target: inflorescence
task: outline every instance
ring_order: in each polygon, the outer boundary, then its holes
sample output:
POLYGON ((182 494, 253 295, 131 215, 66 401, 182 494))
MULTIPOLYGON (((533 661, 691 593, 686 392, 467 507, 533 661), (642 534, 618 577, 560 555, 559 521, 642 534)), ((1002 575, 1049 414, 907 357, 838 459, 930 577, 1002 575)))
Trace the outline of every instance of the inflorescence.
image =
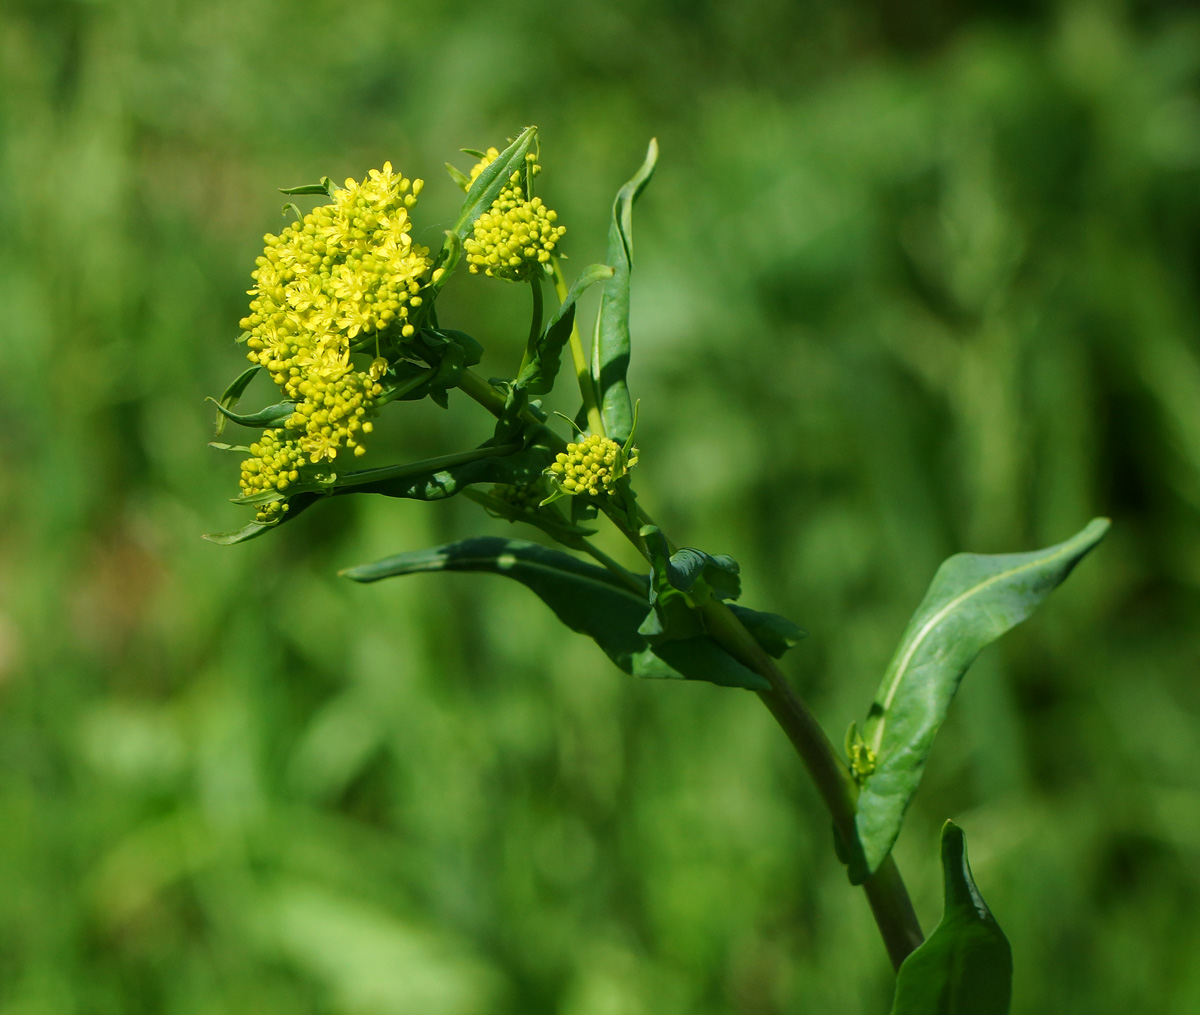
MULTIPOLYGON (((511 281, 524 281, 550 260, 555 247, 566 231, 565 227, 555 225, 558 213, 545 207, 540 198, 526 198, 521 171, 514 171, 488 211, 483 212, 475 222, 473 236, 463 244, 470 271, 511 281)), ((499 153, 493 147, 471 171, 472 182, 499 153)), ((532 153, 526 155, 529 179, 539 174, 541 168, 532 153)))
POLYGON ((557 454, 556 461, 549 466, 545 473, 568 495, 611 495, 616 492, 618 482, 638 461, 636 448, 627 455, 622 446, 613 440, 596 434, 590 434, 577 443, 568 443, 566 452, 557 454))
MULTIPOLYGON (((390 162, 359 183, 348 178, 344 189, 333 190, 333 203, 317 208, 276 235, 266 234, 264 254, 258 258, 249 316, 241 320, 250 361, 266 369, 287 398, 297 405, 283 428, 265 431, 242 468, 241 486, 244 497, 284 490, 295 481, 305 456, 311 464, 334 459, 342 446, 362 455, 361 435, 369 432, 389 361, 377 355, 367 370, 354 368, 351 353, 373 347, 378 352, 380 332, 406 339, 414 333, 413 312, 422 305, 421 289, 436 279, 428 249, 411 241, 409 215, 423 184, 393 173, 390 162)), ((287 505, 274 500, 258 506, 258 521, 272 521, 287 505)))

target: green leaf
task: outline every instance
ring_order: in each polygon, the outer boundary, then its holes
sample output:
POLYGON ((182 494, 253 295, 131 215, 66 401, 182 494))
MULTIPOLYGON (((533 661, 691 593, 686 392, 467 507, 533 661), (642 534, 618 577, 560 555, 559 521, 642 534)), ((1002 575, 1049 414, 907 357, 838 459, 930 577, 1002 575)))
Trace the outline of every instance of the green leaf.
POLYGON ((217 403, 218 410, 221 416, 240 425, 252 428, 272 428, 282 426, 287 419, 295 412, 297 403, 289 401, 285 401, 265 408, 254 413, 246 414, 238 414, 217 403))
POLYGON ((614 270, 610 265, 594 264, 584 269, 570 288, 564 300, 550 317, 537 343, 537 347, 518 376, 516 383, 530 393, 536 395, 550 393, 561 364, 561 353, 569 339, 574 322, 576 303, 586 290, 596 283, 613 278, 614 270))
MULTIPOLYGON (((226 388, 219 400, 214 400, 220 410, 231 409, 239 401, 246 388, 262 367, 255 366, 246 369, 226 388)), ((221 436, 226 423, 226 416, 219 411, 216 418, 215 436, 221 436)))
POLYGON ((321 195, 332 198, 335 190, 335 185, 329 177, 322 177, 319 183, 303 185, 290 188, 278 188, 282 194, 295 196, 302 195, 321 195))
POLYGON ((669 576, 671 584, 680 591, 689 592, 701 578, 718 599, 736 599, 740 594, 740 567, 734 559, 727 555, 710 555, 693 547, 683 547, 669 558, 669 576))
POLYGON ((651 178, 658 156, 657 142, 652 138, 643 165, 620 190, 614 202, 606 260, 614 269, 613 278, 606 284, 597 320, 592 369, 607 436, 623 444, 633 427, 633 410, 626 379, 630 358, 630 278, 633 261, 632 230, 632 206, 651 178))
POLYGON ((765 689, 768 685, 764 678, 741 665, 705 635, 653 645, 637 629, 647 610, 647 588, 636 589, 605 569, 581 561, 565 553, 529 542, 492 537, 478 537, 423 551, 400 554, 375 563, 345 570, 341 574, 358 582, 371 582, 394 576, 437 571, 484 572, 508 577, 523 583, 542 599, 569 628, 592 638, 619 668, 638 677, 674 679, 700 679, 726 686, 765 689))
POLYGON ((525 129, 500 155, 481 172, 469 189, 457 220, 451 232, 461 241, 472 231, 476 219, 491 206, 513 172, 524 168, 525 158, 536 140, 537 132, 536 125, 525 129))
POLYGON ((1012 972, 1012 949, 975 885, 967 859, 965 837, 961 829, 948 820, 943 828, 941 844, 945 899, 943 918, 929 939, 906 958, 898 973, 892 1015, 1007 1015, 1010 1007, 1012 972))
POLYGON ((788 619, 777 614, 753 610, 730 602, 728 607, 747 629, 765 651, 774 658, 781 658, 785 652, 807 636, 807 632, 788 619))
POLYGON ((639 633, 651 639, 661 641, 692 638, 704 631, 703 620, 686 595, 674 582, 668 541, 658 526, 646 525, 639 530, 651 558, 651 573, 648 599, 651 609, 639 626, 639 633))
POLYGON ((900 829, 904 813, 919 784, 932 743, 967 668, 984 647, 1027 617, 1103 537, 1111 524, 1103 518, 1093 520, 1081 532, 1061 544, 1029 553, 999 555, 959 554, 947 559, 939 568, 921 605, 913 616, 879 688, 863 728, 863 738, 874 753, 875 765, 861 787, 856 822, 867 870, 851 867, 851 881, 859 884, 888 854, 900 829))

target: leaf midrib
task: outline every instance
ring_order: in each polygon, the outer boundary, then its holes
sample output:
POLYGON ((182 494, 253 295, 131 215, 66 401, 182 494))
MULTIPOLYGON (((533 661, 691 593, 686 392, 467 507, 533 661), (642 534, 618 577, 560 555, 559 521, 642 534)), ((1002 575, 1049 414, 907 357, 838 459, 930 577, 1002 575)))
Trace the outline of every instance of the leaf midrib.
POLYGON ((1060 547, 1058 553, 1034 560, 997 574, 958 595, 939 610, 924 624, 897 665, 894 678, 882 703, 882 714, 871 746, 877 755, 880 751, 887 722, 888 712, 903 681, 914 655, 933 630, 948 614, 962 603, 996 583, 1031 569, 1044 565, 1070 553, 1075 547, 1076 540, 1072 540, 1060 547))

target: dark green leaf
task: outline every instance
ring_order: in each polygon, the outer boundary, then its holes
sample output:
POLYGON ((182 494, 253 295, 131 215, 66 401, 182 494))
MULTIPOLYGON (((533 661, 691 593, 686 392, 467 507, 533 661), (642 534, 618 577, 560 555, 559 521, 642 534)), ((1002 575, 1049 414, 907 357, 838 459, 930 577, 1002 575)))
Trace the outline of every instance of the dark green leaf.
POLYGON ((672 567, 668 543, 665 536, 657 526, 647 525, 639 530, 651 558, 651 572, 648 599, 651 610, 644 618, 639 627, 639 633, 649 638, 661 641, 693 638, 704 631, 703 621, 699 613, 689 601, 685 593, 672 580, 672 567))
MULTIPOLYGON (((229 385, 218 400, 214 400, 217 404, 219 409, 230 409, 237 404, 246 388, 262 367, 255 366, 246 369, 229 385)), ((226 416, 219 411, 216 420, 215 436, 221 436, 226 424, 226 416)))
POLYGON ((764 678, 742 666, 706 636, 653 645, 636 630, 646 611, 646 589, 636 589, 608 571, 581 561, 560 551, 523 541, 481 536, 425 551, 402 554, 368 565, 352 568, 341 573, 355 581, 370 582, 393 576, 435 571, 472 571, 502 575, 523 583, 542 599, 569 628, 593 638, 619 668, 642 678, 701 679, 728 686, 764 689, 768 686, 764 678))
POLYGON ((1025 618, 1065 579, 1080 559, 1101 540, 1109 527, 1108 519, 1096 519, 1065 543, 1029 553, 998 555, 958 554, 945 561, 938 570, 921 605, 912 618, 875 697, 863 729, 864 739, 875 755, 874 768, 861 787, 856 821, 867 870, 851 869, 851 879, 857 884, 876 868, 892 847, 909 803, 918 786, 935 735, 945 717, 960 680, 979 651, 1025 618))
POLYGON ((739 564, 729 555, 710 555, 696 548, 684 547, 670 557, 669 576, 672 585, 681 591, 689 592, 702 578, 717 599, 736 599, 740 594, 739 564))
POLYGON ((645 160, 635 175, 620 189, 614 203, 606 260, 614 269, 614 276, 605 286, 597 323, 592 369, 607 436, 621 443, 625 442, 633 427, 633 408, 626 381, 630 357, 629 311, 630 307, 630 278, 633 261, 632 230, 632 207, 653 173, 658 153, 657 140, 651 140, 645 160))
POLYGON ((219 412, 224 418, 244 426, 252 428, 267 428, 280 427, 296 410, 297 402, 285 401, 265 408, 254 413, 242 415, 234 412, 217 403, 219 412))
POLYGON ((517 384, 533 395, 545 394, 551 391, 561 363, 561 353, 569 339, 572 330, 577 300, 589 288, 597 282, 613 278, 614 268, 604 264, 594 264, 583 270, 572 285, 563 301, 550 317, 533 351, 517 379, 517 384))
POLYGON ((781 658, 787 650, 807 636, 807 632, 786 618, 777 614, 753 610, 730 602, 728 607, 747 629, 765 651, 774 658, 781 658))
POLYGON ((1007 1015, 1011 1004, 1012 958, 1010 945, 978 891, 967 860, 965 837, 961 829, 949 821, 943 828, 941 845, 945 898, 943 919, 928 940, 905 959, 898 973, 892 1015, 1007 1015))
POLYGON ((328 177, 322 177, 319 183, 305 185, 289 188, 279 188, 280 192, 286 195, 298 196, 303 195, 320 195, 332 198, 336 188, 332 180, 328 177))

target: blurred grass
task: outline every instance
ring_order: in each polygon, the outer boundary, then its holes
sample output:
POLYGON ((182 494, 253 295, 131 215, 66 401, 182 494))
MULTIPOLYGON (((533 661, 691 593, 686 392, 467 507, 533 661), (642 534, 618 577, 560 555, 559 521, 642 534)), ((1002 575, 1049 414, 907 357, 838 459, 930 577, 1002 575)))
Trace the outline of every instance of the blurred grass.
MULTIPOLYGON (((1200 731, 1200 17, 1184 2, 868 3, 413 5, 387 2, 11 0, 0 12, 0 477, 0 1012, 262 1012, 615 1015, 886 1011, 890 977, 865 906, 832 860, 827 823, 783 739, 750 694, 629 682, 518 589, 457 576, 351 588, 336 568, 493 527, 468 504, 331 501, 266 540, 227 550, 200 542, 198 533, 240 525, 234 463, 207 448, 212 416, 202 403, 242 366, 233 338, 261 233, 279 227, 277 185, 362 173, 386 159, 429 181, 417 218, 434 244, 456 200, 439 167, 461 147, 488 146, 533 121, 543 129, 544 194, 560 210, 574 264, 602 259, 610 198, 657 134, 664 157, 638 212, 633 390, 641 400, 639 490, 676 537, 741 560, 750 604, 787 613, 813 632, 788 665, 835 737, 861 710, 939 559, 955 550, 1006 551, 1057 542, 1098 512, 1114 516, 1111 538, 1040 614, 979 660, 937 749, 897 854, 928 928, 940 910, 935 832, 946 815, 966 828, 977 878, 1015 946, 1015 1013, 1200 1009, 1200 731)), ((464 277, 447 290, 443 317, 489 341, 488 369, 502 374, 522 336, 523 300, 464 277)), ((479 440, 485 418, 417 407, 390 433, 396 455, 424 456, 479 440)))

